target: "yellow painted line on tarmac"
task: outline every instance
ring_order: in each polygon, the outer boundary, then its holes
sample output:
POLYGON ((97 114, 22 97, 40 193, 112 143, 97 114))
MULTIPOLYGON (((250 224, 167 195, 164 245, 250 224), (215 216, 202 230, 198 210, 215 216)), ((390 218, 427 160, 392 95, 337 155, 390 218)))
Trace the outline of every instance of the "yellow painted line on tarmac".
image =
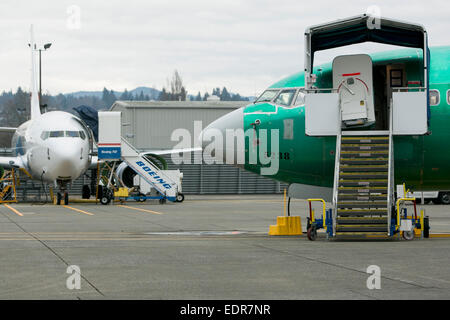
POLYGON ((19 212, 19 211, 7 204, 4 204, 5 208, 6 207, 15 213, 20 216, 23 216, 23 214, 19 212))
POLYGON ((87 212, 80 209, 75 208, 67 205, 63 205, 63 207, 79 212, 85 214, 90 215, 94 215, 91 213, 87 212))
MULTIPOLYGON (((39 238, 39 240, 46 241, 106 241, 214 241, 212 240, 218 241, 231 240, 235 238, 214 237, 202 238, 198 237, 174 238, 169 238, 165 237, 157 238, 144 237, 142 238, 39 238)), ((32 238, 1 238, 0 241, 36 241, 36 239, 32 238)))
MULTIPOLYGON (((260 199, 262 200, 252 199, 245 199, 241 200, 237 199, 233 199, 213 200, 191 199, 193 200, 184 200, 187 202, 192 202, 217 203, 233 203, 252 202, 256 202, 261 203, 259 202, 276 203, 282 203, 284 199, 278 200, 268 200, 260 199)), ((308 202, 305 200, 300 200, 297 202, 308 202)), ((293 201, 292 199, 291 202, 293 201)))
POLYGON ((443 233, 441 234, 429 234, 429 237, 432 238, 450 238, 450 234, 446 233, 445 234, 443 233))
POLYGON ((121 205, 117 205, 117 206, 126 208, 136 210, 150 213, 155 214, 156 214, 160 215, 164 213, 162 213, 150 210, 139 208, 134 207, 130 206, 121 205))

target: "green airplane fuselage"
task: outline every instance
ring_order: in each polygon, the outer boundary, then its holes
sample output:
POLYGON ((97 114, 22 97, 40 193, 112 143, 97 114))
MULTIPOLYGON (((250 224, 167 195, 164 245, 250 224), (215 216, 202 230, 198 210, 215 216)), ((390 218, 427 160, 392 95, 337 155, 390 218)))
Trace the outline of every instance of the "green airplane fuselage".
MULTIPOLYGON (((407 187, 413 190, 450 190, 450 103, 449 99, 450 79, 450 46, 430 48, 429 90, 439 90, 439 104, 430 106, 429 134, 418 136, 394 136, 394 168, 396 185, 405 181, 407 187)), ((305 106, 285 107, 263 102, 248 105, 244 109, 244 130, 252 129, 256 120, 261 121, 256 129, 279 129, 279 153, 270 155, 279 158, 279 169, 277 173, 266 177, 289 183, 297 183, 318 186, 333 187, 336 145, 336 137, 314 137, 305 135, 305 106), (289 139, 284 139, 285 119, 293 119, 293 136, 289 139)), ((405 68, 407 81, 420 79, 423 84, 422 50, 412 49, 403 49, 369 55, 372 59, 374 67, 392 64, 403 64, 405 68)), ((319 88, 332 88, 332 75, 331 62, 314 68, 314 73, 318 76, 315 85, 319 88)), ((269 88, 280 88, 304 87, 304 72, 299 72, 276 83, 269 88)), ((250 164, 246 161, 244 169, 260 174, 261 164, 250 164)), ((246 158, 247 160, 250 140, 246 140, 246 158)))

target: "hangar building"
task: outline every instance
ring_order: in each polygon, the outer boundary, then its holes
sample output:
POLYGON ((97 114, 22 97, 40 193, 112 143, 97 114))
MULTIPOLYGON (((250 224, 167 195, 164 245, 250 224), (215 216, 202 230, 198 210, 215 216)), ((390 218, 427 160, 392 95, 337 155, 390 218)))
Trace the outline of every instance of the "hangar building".
MULTIPOLYGON (((247 104, 247 101, 235 101, 231 102, 217 101, 115 101, 110 111, 122 111, 122 135, 135 147, 140 150, 172 149, 179 142, 171 140, 172 132, 177 129, 185 129, 189 131, 193 142, 194 136, 194 121, 201 121, 202 129, 221 116, 247 104)), ((183 173, 183 194, 236 194, 281 193, 286 186, 275 181, 226 164, 194 164, 194 157, 199 155, 192 153, 191 164, 174 165, 170 156, 164 156, 168 163, 169 169, 180 169, 183 173)))
MULTIPOLYGON (((216 101, 115 101, 110 111, 122 111, 122 135, 139 150, 152 150, 171 149, 179 142, 171 140, 171 134, 176 129, 182 128, 188 130, 194 137, 194 121, 201 121, 203 128, 219 117, 240 107, 244 106, 249 103, 245 101, 228 102, 216 101)), ((199 155, 192 153, 191 164, 185 164, 175 165, 172 161, 170 155, 164 157, 168 164, 169 169, 180 169, 183 173, 183 194, 259 194, 282 193, 287 185, 226 164, 196 164, 193 158, 199 155)), ((35 201, 43 201, 49 198, 48 188, 44 188, 40 182, 29 180, 25 175, 21 175, 21 184, 17 188, 17 194, 18 200, 35 201)), ((74 181, 70 189, 70 193, 81 195, 82 184, 89 184, 91 175, 95 176, 95 172, 88 170, 87 175, 81 177, 74 181)), ((11 149, 1 149, 0 153, 5 156, 11 154, 11 149)))

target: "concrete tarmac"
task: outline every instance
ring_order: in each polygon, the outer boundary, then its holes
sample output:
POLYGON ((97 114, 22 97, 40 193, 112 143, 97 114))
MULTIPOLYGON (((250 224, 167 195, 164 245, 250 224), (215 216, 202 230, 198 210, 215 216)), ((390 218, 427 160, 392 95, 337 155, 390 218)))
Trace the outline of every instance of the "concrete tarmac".
MULTIPOLYGON (((110 205, 73 203, 68 206, 25 204, 0 205, 0 299, 450 299, 450 238, 436 238, 408 241, 395 239, 380 241, 327 241, 322 235, 314 242, 308 241, 306 236, 268 236, 268 227, 276 223, 276 216, 283 215, 283 200, 281 195, 246 196, 186 196, 185 202, 161 205, 157 202, 129 202, 123 205, 110 205), (380 289, 368 289, 367 282, 370 275, 366 271, 370 265, 379 266, 381 273, 380 289), (76 275, 67 266, 78 266, 81 274, 80 289, 68 289, 76 286, 76 275)), ((424 205, 433 233, 450 233, 450 206, 438 205, 424 205)), ((295 200, 292 204, 292 214, 301 216, 304 230, 306 225, 307 201, 295 200)))

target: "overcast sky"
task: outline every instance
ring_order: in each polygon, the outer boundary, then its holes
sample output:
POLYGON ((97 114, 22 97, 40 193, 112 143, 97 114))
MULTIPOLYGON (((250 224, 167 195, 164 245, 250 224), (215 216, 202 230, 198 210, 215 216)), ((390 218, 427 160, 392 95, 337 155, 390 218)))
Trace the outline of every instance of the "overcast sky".
MULTIPOLYGON (((303 32, 307 26, 363 13, 372 5, 378 5, 382 16, 422 23, 428 29, 430 46, 450 45, 450 2, 445 0, 374 1, 348 0, 344 1, 318 0, 309 1, 289 0, 268 1, 260 0, 228 0, 224 1, 206 0, 184 0, 72 1, 35 1, 1 0, 0 7, 0 90, 15 90, 19 86, 29 89, 30 60, 28 48, 30 24, 34 24, 36 40, 40 45, 52 41, 52 47, 43 54, 43 89, 52 94, 65 93, 83 90, 101 90, 105 87, 118 91, 143 86, 162 88, 175 69, 179 71, 190 94, 212 90, 216 86, 226 86, 230 91, 252 96, 278 80, 303 68, 303 32)), ((365 47, 379 52, 383 46, 370 44, 365 47)), ((319 61, 329 59, 331 52, 318 57, 319 61)))

